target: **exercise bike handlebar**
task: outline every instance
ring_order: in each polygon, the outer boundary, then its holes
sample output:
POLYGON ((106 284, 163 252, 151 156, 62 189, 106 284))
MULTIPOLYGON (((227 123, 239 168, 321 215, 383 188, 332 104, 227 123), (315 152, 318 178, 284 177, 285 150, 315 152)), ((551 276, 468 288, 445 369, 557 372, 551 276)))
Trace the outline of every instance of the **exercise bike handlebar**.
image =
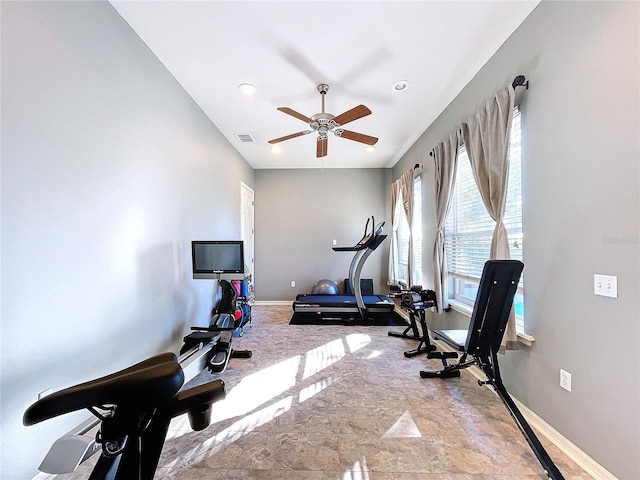
POLYGON ((105 405, 121 405, 125 404, 140 410, 150 410, 165 403, 179 391, 184 381, 184 373, 178 362, 175 353, 164 353, 150 358, 115 373, 90 381, 66 388, 42 398, 30 406, 25 412, 23 418, 23 424, 29 426, 51 418, 85 408, 99 407, 105 405))
MULTIPOLYGON (((102 448, 102 452, 93 469, 90 478, 98 480, 153 480, 171 418, 187 412, 192 429, 198 431, 204 429, 211 423, 213 403, 226 397, 225 382, 219 379, 192 387, 182 388, 185 378, 184 372, 175 354, 167 353, 155 356, 112 374, 61 390, 39 400, 28 408, 23 417, 23 423, 28 426, 60 415, 85 408, 99 419, 100 427, 95 440, 102 448)), ((86 440, 76 440, 83 450, 79 456, 76 451, 61 457, 55 443, 42 465, 47 461, 52 453, 56 457, 41 470, 50 473, 69 473, 96 450, 88 450, 86 440)))

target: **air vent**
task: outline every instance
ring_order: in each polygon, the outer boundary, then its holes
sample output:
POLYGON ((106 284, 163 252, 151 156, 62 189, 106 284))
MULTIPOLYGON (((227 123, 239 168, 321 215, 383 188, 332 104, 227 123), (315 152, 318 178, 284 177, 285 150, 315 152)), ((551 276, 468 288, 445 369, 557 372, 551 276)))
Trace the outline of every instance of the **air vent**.
POLYGON ((255 141, 251 134, 235 134, 235 137, 242 143, 255 143, 255 141))

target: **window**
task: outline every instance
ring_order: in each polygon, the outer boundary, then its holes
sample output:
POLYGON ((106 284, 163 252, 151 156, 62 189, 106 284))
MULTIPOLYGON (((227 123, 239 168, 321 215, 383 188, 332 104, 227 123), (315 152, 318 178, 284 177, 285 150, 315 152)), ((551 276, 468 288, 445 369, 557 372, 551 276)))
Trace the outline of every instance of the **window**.
MULTIPOLYGON (((474 180, 469 160, 463 144, 459 150, 456 180, 451 207, 445 223, 445 246, 447 254, 450 300, 472 306, 475 300, 484 263, 489 259, 489 252, 495 223, 486 210, 474 180)), ((509 153, 509 174, 504 219, 504 223, 508 233, 511 259, 523 260, 521 154, 521 128, 519 107, 514 108, 509 153)), ((524 334, 524 281, 521 277, 514 303, 517 333, 524 334)))
MULTIPOLYGON (((410 233, 408 222, 403 212, 399 215, 400 219, 400 223, 398 229, 398 280, 409 288, 408 258, 409 260, 409 238, 412 237, 413 263, 414 268, 412 285, 422 285, 422 219, 421 208, 422 204, 421 181, 421 177, 417 176, 414 180, 413 193, 412 227, 410 233)), ((403 199, 399 198, 397 205, 402 209, 403 199)), ((402 196, 401 191, 398 196, 402 196)))

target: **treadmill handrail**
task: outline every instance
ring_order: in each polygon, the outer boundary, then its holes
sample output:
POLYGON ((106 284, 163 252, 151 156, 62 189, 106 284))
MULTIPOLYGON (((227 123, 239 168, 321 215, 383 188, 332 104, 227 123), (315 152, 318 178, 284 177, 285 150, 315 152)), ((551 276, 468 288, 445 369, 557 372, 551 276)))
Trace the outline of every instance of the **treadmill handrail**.
MULTIPOLYGON (((365 231, 365 234, 359 241, 356 245, 352 246, 341 246, 331 247, 335 251, 358 251, 363 250, 370 247, 374 242, 377 238, 381 236, 385 222, 384 221, 375 226, 372 223, 372 230, 370 234, 367 227, 365 231)), ((379 241, 378 243, 371 249, 375 249, 379 245, 379 241)), ((373 216, 372 218, 367 220, 367 226, 369 223, 369 221, 373 219, 373 216)))

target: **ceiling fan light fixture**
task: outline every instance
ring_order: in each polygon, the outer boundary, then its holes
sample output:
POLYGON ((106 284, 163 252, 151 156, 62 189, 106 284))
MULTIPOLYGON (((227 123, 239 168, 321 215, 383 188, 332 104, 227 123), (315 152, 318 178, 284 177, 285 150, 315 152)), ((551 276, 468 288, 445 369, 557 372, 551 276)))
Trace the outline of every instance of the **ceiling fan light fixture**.
POLYGON ((392 85, 392 90, 395 92, 401 92, 407 90, 410 86, 411 85, 409 81, 405 80, 401 80, 396 82, 392 85))
POLYGON ((252 96, 257 92, 257 88, 252 84, 248 83, 242 83, 238 86, 238 90, 244 95, 248 96, 252 96))

